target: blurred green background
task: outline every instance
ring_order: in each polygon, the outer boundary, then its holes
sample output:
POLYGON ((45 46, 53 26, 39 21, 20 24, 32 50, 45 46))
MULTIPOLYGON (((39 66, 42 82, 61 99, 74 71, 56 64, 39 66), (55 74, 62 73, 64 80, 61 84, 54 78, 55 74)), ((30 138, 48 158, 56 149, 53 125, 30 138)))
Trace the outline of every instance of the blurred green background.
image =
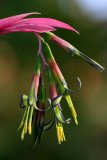
MULTIPOLYGON (((9 159, 13 160, 24 159, 55 160, 59 159, 66 160, 103 160, 107 159, 107 87, 107 72, 100 73, 89 65, 80 59, 67 54, 68 53, 56 45, 50 42, 55 57, 69 85, 69 88, 75 88, 75 80, 77 76, 81 79, 83 85, 80 91, 72 96, 78 114, 79 126, 75 126, 72 122, 69 126, 64 126, 64 129, 67 141, 58 146, 55 127, 45 134, 41 143, 34 151, 32 147, 32 138, 26 138, 22 143, 20 139, 20 133, 16 132, 22 117, 23 111, 19 106, 20 96, 23 93, 28 93, 30 82, 34 67, 35 57, 37 50, 37 41, 32 33, 14 33, 8 35, 0 36, 0 160, 4 160, 9 159)), ((0 17, 2 18, 17 14, 37 11, 42 13, 41 17, 49 17, 61 20, 71 25, 79 31, 81 35, 60 29, 56 30, 56 34, 67 40, 82 52, 91 57, 107 68, 107 5, 107 1, 101 0, 98 1, 92 0, 53 0, 21 0, 17 1, 13 0, 8 1, 6 0, 0 0, 0 17)), ((65 109, 68 106, 64 103, 65 109)))

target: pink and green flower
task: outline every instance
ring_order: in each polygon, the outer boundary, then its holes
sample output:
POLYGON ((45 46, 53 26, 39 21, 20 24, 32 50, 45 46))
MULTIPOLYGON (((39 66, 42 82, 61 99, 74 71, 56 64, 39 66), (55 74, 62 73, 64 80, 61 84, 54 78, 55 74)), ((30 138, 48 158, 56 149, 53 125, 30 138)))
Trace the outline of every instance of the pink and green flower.
POLYGON ((26 135, 33 135, 34 139, 34 146, 41 141, 44 132, 50 129, 55 123, 57 134, 58 142, 59 144, 64 141, 66 141, 65 134, 64 135, 63 125, 70 123, 72 118, 65 118, 63 111, 63 104, 60 103, 64 97, 72 114, 72 116, 76 124, 78 125, 77 114, 71 99, 71 95, 76 92, 80 90, 81 86, 81 82, 79 78, 77 78, 79 83, 79 88, 74 91, 69 89, 66 81, 54 57, 50 47, 45 39, 47 39, 56 43, 63 48, 73 55, 77 56, 83 59, 95 68, 103 72, 104 68, 95 61, 90 58, 79 51, 72 45, 68 42, 52 33, 56 30, 60 28, 64 29, 78 33, 74 28, 67 24, 58 20, 50 18, 26 18, 26 17, 34 14, 41 14, 37 12, 33 12, 31 13, 27 13, 14 16, 2 19, 0 19, 0 35, 7 34, 15 32, 32 32, 38 40, 38 51, 36 56, 36 60, 30 89, 28 94, 23 94, 21 97, 20 107, 24 109, 24 114, 20 125, 18 130, 22 129, 21 134, 22 141, 26 135), (53 116, 52 118, 47 124, 46 119, 46 111, 48 114, 48 110, 52 110, 53 116), (47 77, 48 85, 45 86, 44 78, 47 77), (42 34, 45 38, 43 40, 42 34), (47 103, 48 100, 51 103, 47 103))

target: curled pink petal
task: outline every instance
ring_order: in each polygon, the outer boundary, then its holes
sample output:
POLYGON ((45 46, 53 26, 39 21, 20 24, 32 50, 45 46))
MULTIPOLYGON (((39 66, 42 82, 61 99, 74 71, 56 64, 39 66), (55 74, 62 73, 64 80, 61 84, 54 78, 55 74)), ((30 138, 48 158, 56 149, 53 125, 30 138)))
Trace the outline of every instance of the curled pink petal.
POLYGON ((24 24, 29 24, 27 23, 31 24, 42 25, 51 26, 57 28, 61 28, 73 31, 79 34, 79 32, 74 29, 74 28, 67 24, 58 20, 53 19, 49 18, 31 18, 29 19, 24 19, 18 22, 18 24, 21 24, 19 25, 24 24))
POLYGON ((23 25, 18 25, 4 29, 4 31, 3 29, 1 33, 0 31, 0 34, 5 34, 13 32, 32 32, 43 33, 51 31, 55 31, 56 29, 52 27, 43 25, 39 25, 29 24, 21 24, 23 25))
POLYGON ((15 16, 7 17, 9 18, 0 19, 0 30, 4 29, 5 28, 9 27, 18 21, 30 15, 35 14, 41 14, 37 12, 32 12, 30 13, 20 14, 15 16))

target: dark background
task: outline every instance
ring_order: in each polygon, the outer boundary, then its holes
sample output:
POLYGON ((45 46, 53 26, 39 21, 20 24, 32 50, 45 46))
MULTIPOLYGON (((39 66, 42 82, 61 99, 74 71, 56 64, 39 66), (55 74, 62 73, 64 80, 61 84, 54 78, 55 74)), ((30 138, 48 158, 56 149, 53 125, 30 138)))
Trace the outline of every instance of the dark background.
MULTIPOLYGON (((79 126, 75 126, 72 122, 69 126, 64 126, 64 129, 67 141, 58 146, 55 127, 44 135, 43 139, 39 146, 34 151, 32 145, 32 138, 26 138, 22 143, 20 139, 20 132, 17 134, 17 129, 21 120, 23 112, 19 106, 20 96, 23 92, 27 94, 29 89, 35 58, 37 51, 37 41, 32 33, 14 33, 8 35, 0 36, 0 160, 4 160, 8 159, 15 160, 21 159, 31 160, 36 159, 43 160, 47 159, 48 160, 58 159, 67 160, 103 160, 107 159, 107 76, 106 71, 102 73, 94 69, 89 65, 80 59, 69 55, 63 49, 52 43, 50 43, 55 57, 69 85, 69 88, 75 88, 75 80, 78 75, 83 83, 83 85, 79 93, 72 95, 72 99, 76 107, 78 114, 79 126)), ((0 17, 2 18, 17 14, 37 11, 42 13, 41 17, 49 17, 61 20, 71 25, 79 31, 80 35, 61 29, 56 30, 56 34, 67 40, 82 52, 97 61, 105 67, 107 67, 107 20, 95 16, 86 11, 89 9, 84 6, 85 10, 79 6, 78 1, 68 0, 30 0, 17 0, 19 1, 11 0, 0 0, 0 17)), ((97 3, 94 3, 94 8, 97 9, 97 3)), ((67 108, 66 104, 63 105, 67 108)))

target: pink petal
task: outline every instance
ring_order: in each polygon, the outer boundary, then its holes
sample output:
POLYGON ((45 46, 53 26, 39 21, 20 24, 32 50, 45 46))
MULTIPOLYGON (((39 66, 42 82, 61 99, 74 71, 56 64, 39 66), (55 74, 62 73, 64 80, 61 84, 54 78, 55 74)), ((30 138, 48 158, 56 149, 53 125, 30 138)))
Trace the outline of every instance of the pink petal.
POLYGON ((22 24, 27 23, 32 24, 43 25, 50 26, 58 28, 62 28, 73 31, 79 34, 78 31, 77 32, 74 28, 67 24, 58 20, 53 19, 49 18, 31 18, 27 19, 24 19, 18 22, 18 24, 22 24))
POLYGON ((0 19, 0 30, 5 29, 3 28, 9 27, 18 21, 30 15, 35 14, 41 14, 37 12, 33 12, 31 13, 27 13, 14 16, 8 17, 9 18, 0 19))
POLYGON ((0 34, 5 34, 13 32, 32 32, 43 33, 51 31, 55 31, 56 29, 52 27, 43 25, 28 24, 21 24, 23 25, 19 25, 7 28, 3 30, 2 29, 2 33, 1 31, 0 34))

